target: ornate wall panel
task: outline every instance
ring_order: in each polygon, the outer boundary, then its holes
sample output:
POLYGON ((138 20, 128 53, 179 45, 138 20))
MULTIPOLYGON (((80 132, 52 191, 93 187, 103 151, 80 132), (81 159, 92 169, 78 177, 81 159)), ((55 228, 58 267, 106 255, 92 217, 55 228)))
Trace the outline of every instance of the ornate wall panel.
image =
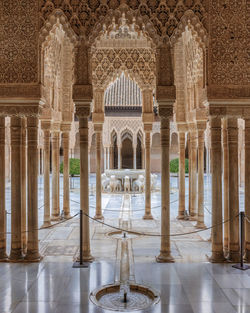
POLYGON ((38 82, 38 55, 39 9, 37 0, 24 0, 20 1, 12 0, 0 1, 0 83, 33 83, 38 82))
POLYGON ((250 56, 249 58, 250 40, 249 30, 250 10, 249 1, 241 0, 226 0, 224 1, 210 0, 210 21, 211 21, 209 29, 210 34, 209 57, 209 83, 216 85, 245 85, 250 83, 250 56))

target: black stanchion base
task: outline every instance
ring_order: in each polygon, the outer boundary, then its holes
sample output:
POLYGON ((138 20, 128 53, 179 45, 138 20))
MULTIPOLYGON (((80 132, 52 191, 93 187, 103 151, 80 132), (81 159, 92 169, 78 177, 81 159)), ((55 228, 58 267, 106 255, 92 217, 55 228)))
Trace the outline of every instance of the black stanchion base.
POLYGON ((243 266, 240 264, 235 264, 237 265, 233 265, 232 267, 240 270, 244 270, 242 271, 250 269, 250 266, 243 264, 243 266))
POLYGON ((89 263, 87 262, 82 262, 82 263, 81 265, 79 261, 75 261, 77 262, 74 262, 72 268, 88 268, 89 267, 89 263))

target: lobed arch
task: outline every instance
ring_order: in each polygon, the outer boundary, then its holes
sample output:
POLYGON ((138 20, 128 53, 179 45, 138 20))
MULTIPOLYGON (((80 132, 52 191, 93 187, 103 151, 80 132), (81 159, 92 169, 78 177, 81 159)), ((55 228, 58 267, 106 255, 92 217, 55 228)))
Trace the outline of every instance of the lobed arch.
POLYGON ((134 146, 135 142, 135 138, 133 137, 135 137, 132 129, 127 126, 125 127, 127 128, 122 129, 119 134, 120 140, 121 145, 123 141, 127 138, 129 138, 134 146))
POLYGON ((42 90, 42 96, 45 100, 45 107, 43 110, 42 118, 52 118, 52 112, 60 112, 61 116, 57 116, 56 118, 68 122, 72 121, 74 108, 73 109, 72 88, 74 80, 74 61, 75 51, 77 44, 77 38, 62 11, 57 9, 49 18, 49 19, 40 32, 39 42, 40 58, 40 80, 43 87, 42 90))
POLYGON ((190 112, 197 109, 202 109, 206 100, 206 51, 208 44, 208 36, 204 27, 195 14, 189 10, 183 16, 171 39, 171 43, 173 56, 174 78, 176 89, 176 101, 175 106, 176 118, 176 122, 179 123, 191 122, 194 117, 190 117, 190 112))

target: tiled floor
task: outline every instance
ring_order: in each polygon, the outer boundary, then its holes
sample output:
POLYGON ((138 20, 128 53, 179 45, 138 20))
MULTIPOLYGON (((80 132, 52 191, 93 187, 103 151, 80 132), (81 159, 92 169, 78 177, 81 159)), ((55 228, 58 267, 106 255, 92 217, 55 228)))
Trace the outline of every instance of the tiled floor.
MULTIPOLYGON (((66 312, 79 313, 89 313, 110 312, 94 306, 89 299, 89 293, 98 286, 112 283, 114 276, 114 262, 99 261, 91 264, 89 268, 81 269, 72 269, 72 262, 45 262, 38 264, 0 264, 0 313, 10 313, 62 313, 66 312)), ((250 312, 250 290, 249 286, 250 276, 250 271, 242 272, 232 268, 230 264, 188 263, 160 264, 149 262, 138 262, 135 267, 136 278, 137 282, 148 285, 160 291, 161 299, 159 303, 144 311, 149 313, 164 313, 168 312, 175 313, 246 313, 250 312)))
MULTIPOLYGON (((93 305, 89 299, 90 292, 97 287, 114 282, 115 276, 116 240, 111 238, 107 235, 112 229, 92 221, 90 224, 92 253, 95 257, 95 262, 85 269, 72 269, 72 257, 77 254, 79 242, 79 219, 77 217, 53 228, 39 231, 40 247, 45 259, 39 264, 8 264, 0 263, 0 313, 69 313, 94 313, 107 312, 93 305)), ((132 241, 132 246, 135 265, 134 269, 136 282, 148 285, 158 290, 161 294, 161 301, 156 305, 142 312, 149 313, 229 313, 233 312, 244 313, 250 313, 250 271, 242 272, 233 268, 230 264, 209 264, 205 255, 210 253, 209 230, 201 233, 192 235, 171 238, 172 253, 176 260, 176 264, 159 264, 155 262, 155 257, 160 251, 160 238, 142 236, 132 241)), ((144 195, 131 196, 131 201, 133 213, 132 228, 138 231, 152 232, 156 234, 160 232, 160 192, 154 192, 152 196, 152 210, 155 220, 151 221, 141 220, 144 213, 144 195)), ((195 222, 183 221, 177 221, 178 199, 177 178, 171 178, 172 193, 170 197, 171 205, 171 233, 183 233, 194 229, 195 222)), ((102 199, 105 221, 108 224, 117 226, 122 199, 121 195, 104 195, 102 199)), ((209 185, 209 178, 206 177, 205 192, 205 221, 207 226, 211 226, 211 195, 209 185)), ((79 179, 75 179, 74 184, 75 188, 71 190, 71 211, 73 215, 79 211, 79 179)), ((39 185, 39 225, 42 225, 43 211, 43 191, 41 178, 39 185)), ((94 216, 95 206, 95 197, 90 190, 90 215, 94 216)), ((10 190, 7 188, 7 209, 10 213, 10 190)), ((91 176, 90 185, 94 186, 95 177, 91 176)), ((8 215, 8 229, 10 229, 10 214, 8 215)), ((239 204, 243 206, 243 199, 241 195, 239 204)), ((186 179, 186 191, 189 183, 186 179)), ((10 243, 10 237, 8 237, 8 247, 10 243)), ((159 176, 158 185, 161 185, 159 176)))

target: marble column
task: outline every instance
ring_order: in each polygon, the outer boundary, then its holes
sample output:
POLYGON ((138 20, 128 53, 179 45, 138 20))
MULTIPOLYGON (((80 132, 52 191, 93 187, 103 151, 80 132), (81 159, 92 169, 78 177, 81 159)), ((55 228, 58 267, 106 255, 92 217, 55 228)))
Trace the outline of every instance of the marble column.
POLYGON ((58 221, 60 218, 60 193, 59 180, 60 176, 59 169, 59 160, 60 140, 60 131, 56 130, 58 131, 53 130, 52 133, 52 215, 51 220, 54 221, 58 221))
POLYGON ((185 206, 185 132, 179 132, 179 198, 178 219, 182 219, 184 218, 185 206))
POLYGON ((145 137, 145 154, 146 158, 145 178, 145 214, 142 219, 153 219, 153 217, 151 213, 151 135, 152 125, 144 125, 145 137))
POLYGON ((116 148, 118 148, 118 169, 121 169, 122 167, 122 159, 121 152, 122 146, 120 145, 116 148))
POLYGON ((104 167, 104 173, 106 171, 107 167, 107 149, 108 148, 104 147, 104 163, 103 161, 104 167))
MULTIPOLYGON (((223 120, 223 171, 224 191, 223 197, 224 203, 224 221, 228 220, 229 218, 229 172, 228 145, 227 124, 227 120, 225 117, 223 120)), ((229 222, 224 223, 224 249, 225 253, 228 253, 228 248, 229 228, 229 222)))
POLYGON ((88 165, 88 117, 90 113, 90 106, 80 107, 76 107, 76 113, 79 119, 80 148, 80 209, 83 213, 82 228, 83 234, 82 232, 83 238, 82 250, 83 256, 83 261, 90 262, 94 259, 91 255, 90 248, 89 223, 89 219, 87 215, 89 215, 89 188, 88 165))
POLYGON ((110 147, 107 147, 107 170, 111 169, 110 168, 110 147))
POLYGON ((41 257, 39 253, 38 228, 38 156, 38 129, 39 117, 27 117, 27 137, 28 145, 27 162, 28 184, 28 229, 27 252, 25 259, 28 261, 40 261, 41 257))
POLYGON ((190 131, 188 134, 188 158, 189 172, 189 176, 188 180, 189 184, 188 189, 189 189, 188 194, 188 209, 189 215, 190 217, 191 209, 191 201, 192 187, 191 189, 192 185, 191 183, 192 179, 192 172, 191 167, 192 169, 191 154, 191 146, 190 135, 190 131))
MULTIPOLYGON (((245 160, 248 160, 247 162, 245 161, 245 210, 245 214, 250 221, 250 161, 249 163, 250 157, 250 119, 248 118, 249 119, 245 119, 245 160)), ((246 236, 245 239, 245 258, 248 264, 250 261, 250 223, 246 221, 245 226, 245 232, 246 236)))
POLYGON ((190 136, 191 156, 191 197, 190 199, 191 201, 190 206, 191 204, 190 211, 190 219, 192 220, 196 220, 197 218, 197 131, 191 131, 190 136))
POLYGON ((11 247, 9 259, 12 261, 22 260, 23 258, 22 250, 21 221, 22 196, 21 183, 21 142, 21 133, 22 119, 19 117, 11 117, 11 247))
POLYGON ((50 216, 50 130, 51 124, 48 120, 48 122, 44 122, 42 121, 41 125, 43 130, 44 136, 44 218, 42 227, 47 227, 51 225, 50 216))
POLYGON ((22 143, 21 152, 21 186, 22 192, 21 196, 22 198, 21 211, 21 216, 22 222, 21 220, 22 238, 22 246, 23 254, 26 254, 27 248, 27 220, 26 222, 27 211, 26 207, 27 199, 26 194, 27 196, 27 138, 26 119, 22 117, 22 122, 21 139, 22 143))
POLYGON ((198 129, 198 214, 196 227, 200 229, 202 229, 206 228, 205 224, 204 223, 204 129, 198 129))
POLYGON ((136 169, 137 169, 137 162, 136 158, 137 154, 136 155, 137 148, 136 144, 134 147, 133 145, 133 168, 136 169))
POLYGON ((228 138, 229 172, 229 217, 230 221, 229 222, 229 250, 228 259, 233 262, 238 262, 240 257, 239 234, 239 216, 237 216, 239 213, 238 175, 238 131, 237 118, 228 118, 228 138))
POLYGON ((63 207, 64 217, 67 219, 71 217, 70 210, 70 198, 69 179, 69 139, 70 129, 71 125, 62 125, 62 131, 63 151, 63 200, 63 207))
POLYGON ((114 168, 114 157, 113 153, 114 155, 114 150, 113 146, 110 146, 109 151, 109 168, 112 169, 114 168))
POLYGON ((6 137, 5 128, 5 117, 0 116, 0 121, 0 261, 5 260, 7 259, 6 248, 6 218, 5 199, 5 179, 6 181, 5 172, 5 135, 6 137))
POLYGON ((95 124, 94 127, 96 138, 96 208, 95 219, 103 219, 102 210, 102 203, 101 174, 101 158, 102 138, 102 124, 95 124))
POLYGON ((211 233, 212 241, 212 254, 210 258, 210 261, 215 263, 220 262, 224 262, 225 260, 223 252, 223 229, 222 204, 222 166, 221 131, 221 117, 210 116, 211 138, 211 159, 212 181, 212 225, 218 225, 212 228, 212 235, 211 233))
POLYGON ((142 159, 141 163, 142 161, 142 169, 145 169, 145 148, 146 147, 142 146, 141 159, 142 159))
POLYGON ((160 253, 156 260, 159 262, 175 262, 171 255, 170 232, 170 172, 169 157, 170 135, 170 123, 169 118, 170 118, 169 114, 171 113, 172 109, 166 109, 159 107, 159 113, 161 120, 161 237, 161 248, 160 253))

